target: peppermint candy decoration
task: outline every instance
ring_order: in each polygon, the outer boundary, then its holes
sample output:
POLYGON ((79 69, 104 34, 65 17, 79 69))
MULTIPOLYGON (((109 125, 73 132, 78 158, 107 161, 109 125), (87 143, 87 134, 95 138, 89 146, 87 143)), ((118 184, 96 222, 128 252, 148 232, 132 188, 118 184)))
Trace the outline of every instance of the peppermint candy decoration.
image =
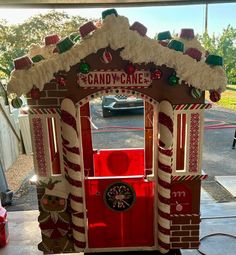
POLYGON ((11 100, 13 101, 11 103, 13 107, 18 109, 19 108, 21 107, 23 103, 21 99, 22 98, 17 97, 11 100))
POLYGON ((202 91, 201 90, 196 88, 192 88, 191 91, 191 93, 192 97, 196 98, 196 99, 201 97, 202 93, 202 91))
POLYGON ((101 62, 107 64, 111 62, 112 60, 112 55, 108 50, 104 50, 104 51, 101 58, 100 57, 101 62))

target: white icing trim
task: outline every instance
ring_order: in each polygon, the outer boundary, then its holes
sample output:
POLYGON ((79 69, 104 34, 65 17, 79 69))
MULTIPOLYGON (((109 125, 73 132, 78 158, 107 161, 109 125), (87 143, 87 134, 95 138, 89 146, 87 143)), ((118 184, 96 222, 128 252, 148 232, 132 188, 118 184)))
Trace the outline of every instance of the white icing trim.
MULTIPOLYGON (((75 65, 87 56, 98 51, 98 50, 109 46, 114 50, 124 48, 121 52, 121 56, 124 60, 128 60, 138 64, 154 62, 157 65, 164 65, 175 69, 177 76, 180 77, 180 82, 184 80, 187 83, 202 90, 218 89, 225 90, 227 82, 225 72, 222 67, 218 66, 211 67, 202 61, 198 62, 187 55, 160 45, 157 40, 141 36, 135 31, 129 29, 130 26, 127 18, 122 16, 115 17, 114 15, 109 15, 104 19, 102 27, 95 30, 91 36, 89 36, 81 42, 74 45, 71 49, 64 53, 60 54, 52 54, 49 48, 43 50, 41 47, 38 47, 38 53, 36 45, 29 55, 40 53, 47 59, 34 64, 29 70, 14 70, 11 75, 8 85, 8 91, 16 93, 19 96, 30 91, 34 85, 42 90, 45 83, 53 79, 54 74, 61 70, 69 71, 71 66, 75 65)), ((197 45, 194 40, 193 46, 197 45)), ((188 46, 191 45, 189 41, 188 46)))

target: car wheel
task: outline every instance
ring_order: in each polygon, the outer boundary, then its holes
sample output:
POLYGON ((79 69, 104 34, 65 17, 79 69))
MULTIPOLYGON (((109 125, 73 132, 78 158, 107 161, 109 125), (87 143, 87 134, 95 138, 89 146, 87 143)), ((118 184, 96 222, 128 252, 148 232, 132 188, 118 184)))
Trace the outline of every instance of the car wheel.
POLYGON ((112 116, 112 112, 110 110, 103 108, 102 109, 102 115, 104 118, 112 116))

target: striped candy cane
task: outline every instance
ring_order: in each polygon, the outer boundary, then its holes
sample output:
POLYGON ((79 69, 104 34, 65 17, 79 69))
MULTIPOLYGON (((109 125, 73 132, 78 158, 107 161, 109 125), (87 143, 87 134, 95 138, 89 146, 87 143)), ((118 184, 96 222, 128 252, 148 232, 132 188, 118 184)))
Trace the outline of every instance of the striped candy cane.
POLYGON ((63 149, 64 166, 65 172, 65 177, 69 183, 70 191, 70 201, 72 212, 72 226, 74 243, 75 251, 83 251, 86 246, 85 227, 84 209, 83 182, 83 174, 81 170, 81 159, 80 152, 79 135, 77 127, 76 114, 76 109, 74 104, 71 100, 66 98, 62 101, 61 108, 61 114, 63 149))
POLYGON ((172 157, 173 133, 173 109, 171 104, 167 101, 162 101, 159 105, 159 132, 160 136, 159 141, 158 167, 158 221, 158 240, 159 248, 161 253, 167 253, 170 249, 170 199, 171 193, 170 189, 171 183, 172 161, 172 157))

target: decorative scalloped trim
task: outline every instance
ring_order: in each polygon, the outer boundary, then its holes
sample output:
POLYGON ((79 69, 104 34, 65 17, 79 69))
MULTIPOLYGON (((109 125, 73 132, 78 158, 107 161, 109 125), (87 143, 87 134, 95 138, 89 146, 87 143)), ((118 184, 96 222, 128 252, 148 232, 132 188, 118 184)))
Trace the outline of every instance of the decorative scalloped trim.
POLYGON ((127 89, 125 88, 101 88, 104 90, 99 91, 89 95, 82 99, 77 103, 79 106, 83 106, 85 104, 89 102, 89 101, 101 96, 111 95, 111 94, 115 95, 117 94, 121 94, 129 96, 135 96, 140 98, 144 100, 153 105, 157 105, 158 103, 156 100, 142 93, 132 90, 132 88, 127 89))

